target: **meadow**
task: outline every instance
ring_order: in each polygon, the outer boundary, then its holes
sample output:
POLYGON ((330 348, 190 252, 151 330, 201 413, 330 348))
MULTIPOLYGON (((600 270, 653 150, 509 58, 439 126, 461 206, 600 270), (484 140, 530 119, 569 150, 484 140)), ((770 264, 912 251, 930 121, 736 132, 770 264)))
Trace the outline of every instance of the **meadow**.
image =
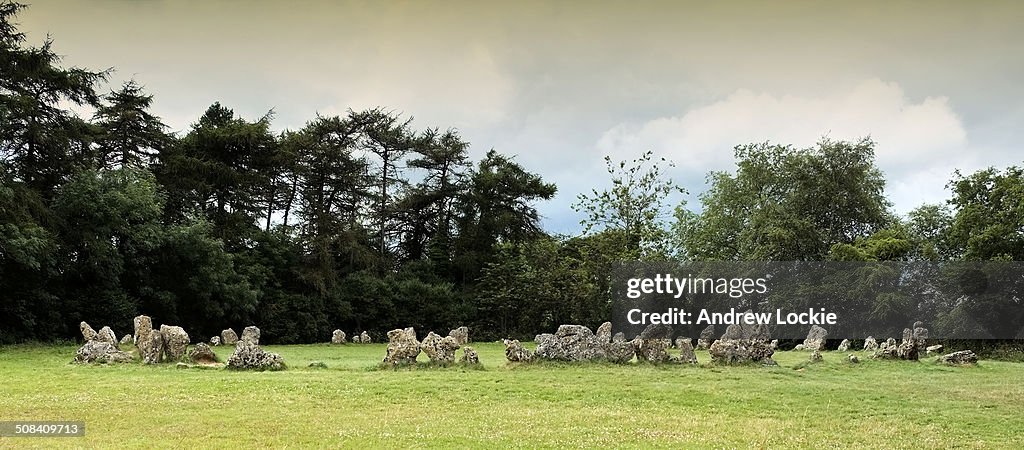
MULTIPOLYGON (((698 352, 699 366, 633 364, 507 364, 501 343, 474 343, 483 364, 479 369, 469 367, 380 369, 378 364, 385 352, 385 344, 265 346, 283 356, 290 369, 279 372, 247 372, 134 364, 102 366, 70 364, 75 346, 0 346, 0 420, 82 420, 87 424, 85 437, 43 438, 0 438, 0 447, 162 448, 431 447, 713 447, 1024 448, 1024 364, 984 360, 974 367, 945 367, 932 362, 876 361, 861 354, 861 364, 849 364, 844 353, 826 352, 823 363, 806 364, 807 352, 776 352, 777 367, 721 367, 708 365, 708 353, 698 352), (312 361, 323 361, 327 368, 308 367, 312 361)), ((220 358, 228 357, 231 347, 215 347, 220 358)))

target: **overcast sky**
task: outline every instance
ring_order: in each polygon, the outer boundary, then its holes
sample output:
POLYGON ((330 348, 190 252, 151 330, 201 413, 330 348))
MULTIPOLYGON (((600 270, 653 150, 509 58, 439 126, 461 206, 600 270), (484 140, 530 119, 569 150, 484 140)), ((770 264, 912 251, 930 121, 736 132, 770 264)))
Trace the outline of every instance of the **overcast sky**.
POLYGON ((415 127, 455 127, 471 142, 474 160, 491 148, 516 156, 521 163, 559 186, 557 200, 540 205, 549 232, 577 232, 579 218, 570 207, 578 193, 608 184, 601 158, 630 159, 648 150, 677 162, 670 175, 691 192, 691 201, 703 190, 706 172, 732 168, 732 146, 765 140, 808 147, 825 135, 833 139, 854 139, 870 134, 877 142, 877 159, 888 180, 888 193, 898 212, 949 198, 944 186, 955 167, 965 171, 1023 163, 1020 141, 1024 110, 1024 8, 1016 2, 631 2, 426 2, 30 0, 33 4, 19 18, 31 44, 39 44, 48 32, 66 63, 94 69, 115 68, 110 87, 133 78, 155 96, 154 110, 175 130, 184 130, 215 100, 251 120, 274 108, 276 129, 297 128, 316 115, 381 105, 413 117, 415 127))

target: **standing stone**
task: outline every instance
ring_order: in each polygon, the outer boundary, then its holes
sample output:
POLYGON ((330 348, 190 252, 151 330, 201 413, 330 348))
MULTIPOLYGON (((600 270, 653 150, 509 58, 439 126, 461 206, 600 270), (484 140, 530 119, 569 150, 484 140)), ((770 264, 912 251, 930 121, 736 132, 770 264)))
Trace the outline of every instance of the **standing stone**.
POLYGON ((778 349, 779 340, 778 339, 774 339, 769 343, 770 347, 773 351, 778 349))
POLYGON ((407 364, 414 364, 421 350, 421 346, 419 342, 416 338, 415 330, 411 327, 403 329, 390 330, 387 334, 389 341, 386 354, 383 363, 394 365, 407 364))
POLYGON ((231 327, 222 331, 220 338, 220 340, 223 345, 234 345, 238 342, 238 337, 236 333, 231 327))
POLYGON ((932 345, 934 346, 930 346, 926 347, 926 354, 930 354, 935 353, 942 350, 943 346, 941 345, 932 345))
POLYGON ((769 342, 762 339, 754 339, 750 340, 742 339, 733 339, 725 340, 715 340, 708 349, 713 362, 721 364, 739 364, 756 363, 773 366, 778 364, 772 358, 774 351, 771 347, 769 342))
POLYGON ((625 336, 622 332, 619 332, 614 335, 611 342, 605 347, 605 353, 608 361, 619 364, 624 364, 630 362, 633 358, 635 354, 635 350, 632 342, 626 341, 625 336))
POLYGON ((235 345, 235 350, 228 359, 227 364, 228 368, 242 370, 252 369, 255 370, 284 370, 286 367, 283 360, 280 355, 264 351, 258 344, 260 333, 259 329, 254 326, 248 326, 243 332, 242 339, 238 339, 235 345))
POLYGON ((890 338, 880 344, 872 356, 873 358, 882 359, 896 359, 899 357, 897 353, 898 347, 894 338, 890 338))
POLYGON ((188 354, 188 359, 194 363, 201 364, 215 364, 220 362, 217 356, 207 344, 198 342, 188 354))
POLYGON ((503 342, 505 346, 505 351, 506 359, 511 362, 528 362, 532 360, 533 354, 532 352, 524 348, 519 340, 513 340, 505 339, 503 342))
POLYGON ((805 350, 824 350, 828 333, 825 329, 817 325, 812 325, 805 340, 804 339, 803 345, 805 350))
POLYGON ((849 354, 848 357, 850 363, 854 363, 855 364, 860 362, 858 357, 854 354, 849 354))
POLYGON ((872 352, 878 350, 879 345, 876 341, 872 336, 868 336, 864 344, 863 350, 872 352))
POLYGON ((219 346, 221 343, 221 338, 218 336, 212 336, 210 340, 210 346, 219 346))
POLYGON ((661 363, 670 361, 672 359, 667 350, 670 346, 671 341, 666 338, 652 338, 646 339, 638 337, 631 341, 638 361, 646 361, 654 363, 661 363))
POLYGON ((131 334, 125 334, 120 341, 120 346, 124 346, 133 345, 133 338, 131 334))
POLYGON ((452 337, 455 341, 457 345, 461 346, 467 344, 469 341, 469 332, 468 328, 464 326, 461 326, 457 328, 450 331, 448 336, 452 337))
POLYGON ((338 329, 333 331, 332 335, 331 344, 346 344, 346 335, 342 330, 338 329))
POLYGON ((372 343, 372 341, 370 337, 366 331, 363 331, 360 335, 360 342, 364 344, 368 344, 372 343))
POLYGON ((698 341, 697 348, 703 350, 707 350, 710 346, 715 337, 714 325, 708 325, 700 334, 698 341))
POLYGON ((463 356, 461 357, 460 362, 466 364, 475 365, 480 364, 478 353, 473 348, 468 346, 462 347, 463 352, 463 356))
POLYGON ((164 349, 163 338, 161 333, 153 329, 151 317, 141 315, 134 318, 134 340, 140 356, 144 364, 156 364, 162 362, 164 349))
POLYGON ((849 340, 850 339, 843 339, 841 343, 839 345, 837 350, 841 352, 845 352, 848 351, 851 344, 849 340))
POLYGON ((681 338, 676 340, 677 347, 680 349, 679 361, 682 363, 697 364, 698 361, 691 343, 691 339, 688 338, 684 339, 681 338))
POLYGON ((97 334, 96 340, 109 343, 117 347, 118 343, 117 339, 115 334, 109 326, 103 326, 97 334))
POLYGON ((976 364, 978 361, 978 357, 972 350, 964 350, 962 351, 955 352, 941 356, 938 360, 941 363, 949 365, 961 365, 976 364))
POLYGON ((179 361, 185 356, 188 344, 190 343, 190 339, 188 335, 182 327, 176 326, 161 325, 160 330, 162 337, 164 348, 164 355, 165 361, 179 361))
POLYGON ((595 334, 598 341, 603 344, 607 344, 611 342, 612 338, 612 322, 603 322, 598 328, 595 334))
POLYGON ((911 360, 915 361, 919 360, 918 342, 914 335, 913 331, 909 329, 904 329, 903 338, 900 344, 897 348, 896 353, 897 357, 904 360, 911 360))
POLYGON ((918 353, 927 353, 927 342, 929 335, 929 330, 923 326, 923 322, 917 321, 919 322, 915 322, 913 332, 912 334, 918 347, 918 353))
POLYGON ((430 331, 421 344, 422 351, 427 354, 432 363, 444 365, 452 364, 455 360, 455 352, 460 346, 454 337, 450 336, 442 337, 430 331))
POLYGON ((96 340, 98 336, 97 332, 86 322, 82 321, 80 324, 80 330, 83 336, 85 342, 96 340))
POLYGON ((581 361, 605 359, 605 349, 590 329, 581 325, 560 325, 555 334, 542 334, 535 337, 537 349, 534 355, 538 358, 550 360, 571 361, 581 361))

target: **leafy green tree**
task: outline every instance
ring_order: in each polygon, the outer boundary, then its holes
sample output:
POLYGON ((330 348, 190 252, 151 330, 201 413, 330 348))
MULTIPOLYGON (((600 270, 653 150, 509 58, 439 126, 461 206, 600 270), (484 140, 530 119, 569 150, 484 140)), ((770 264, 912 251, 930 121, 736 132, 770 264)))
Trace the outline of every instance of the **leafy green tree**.
POLYGON ((735 150, 737 165, 736 173, 717 172, 709 175, 710 187, 701 197, 702 211, 698 214, 676 213, 680 221, 675 228, 688 256, 698 260, 823 260, 834 245, 854 242, 892 224, 894 219, 888 212, 889 203, 884 194, 884 178, 874 163, 874 143, 867 139, 856 142, 822 140, 814 148, 802 149, 765 143, 738 146, 735 150))
POLYGON ((409 167, 423 171, 422 177, 397 204, 397 210, 403 217, 402 249, 407 260, 418 260, 426 256, 443 272, 447 271, 450 265, 454 227, 454 211, 455 201, 466 186, 466 172, 469 166, 467 153, 468 145, 454 130, 448 130, 442 133, 435 129, 428 129, 419 137, 413 150, 414 157, 406 162, 409 167))
MULTIPOLYGON (((612 188, 600 191, 595 189, 589 194, 580 194, 577 203, 573 205, 573 210, 586 214, 581 222, 585 234, 594 230, 613 229, 622 230, 626 238, 632 259, 657 255, 664 256, 669 253, 667 227, 664 221, 667 198, 674 193, 686 193, 683 189, 675 185, 671 179, 666 178, 665 171, 657 162, 652 162, 653 152, 648 151, 628 164, 624 161, 615 166, 610 157, 605 157, 606 166, 612 182, 612 188)), ((662 157, 661 161, 669 167, 675 166, 662 157)))
POLYGON ((1013 166, 1002 170, 990 168, 965 176, 958 172, 949 185, 954 194, 950 202, 955 211, 949 230, 950 245, 954 254, 968 260, 984 260, 1001 259, 1017 261, 1024 260, 1024 169, 1013 166))

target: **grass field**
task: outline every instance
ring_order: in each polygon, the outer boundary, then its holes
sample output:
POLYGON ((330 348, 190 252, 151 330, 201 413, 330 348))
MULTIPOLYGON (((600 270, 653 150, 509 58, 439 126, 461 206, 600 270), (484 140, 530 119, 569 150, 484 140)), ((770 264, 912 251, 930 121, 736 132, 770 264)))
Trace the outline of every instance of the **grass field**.
MULTIPOLYGON (((475 344, 484 366, 481 370, 459 367, 380 370, 376 366, 385 353, 385 344, 345 345, 266 346, 268 350, 281 353, 291 368, 281 372, 242 372, 138 365, 84 366, 70 364, 75 346, 20 346, 0 348, 0 420, 85 420, 87 436, 59 438, 0 438, 0 447, 165 447, 169 448, 356 447, 719 447, 1024 448, 1024 364, 983 360, 977 367, 945 367, 926 362, 864 361, 856 366, 846 362, 845 354, 825 352, 825 362, 797 369, 807 358, 807 353, 777 352, 778 368, 739 367, 572 364, 511 365, 505 362, 502 344, 475 344), (313 360, 326 362, 326 370, 306 367, 313 360)), ((226 359, 232 348, 219 346, 216 353, 226 359)), ((707 353, 697 352, 702 363, 709 360, 707 353)))

